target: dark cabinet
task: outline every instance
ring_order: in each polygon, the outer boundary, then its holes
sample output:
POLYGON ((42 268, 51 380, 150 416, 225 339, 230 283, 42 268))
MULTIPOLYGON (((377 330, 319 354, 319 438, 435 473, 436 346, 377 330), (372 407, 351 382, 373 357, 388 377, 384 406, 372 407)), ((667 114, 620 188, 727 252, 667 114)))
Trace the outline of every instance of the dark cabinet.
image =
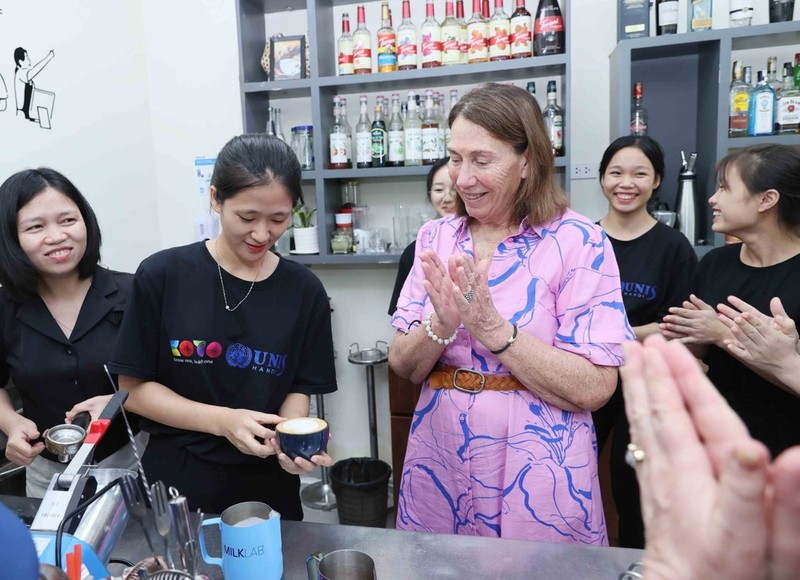
POLYGON ((421 386, 399 376, 389 367, 388 371, 389 399, 391 419, 392 459, 394 499, 394 505, 397 506, 398 495, 402 474, 402 470, 409 433, 415 407, 421 391, 421 386))

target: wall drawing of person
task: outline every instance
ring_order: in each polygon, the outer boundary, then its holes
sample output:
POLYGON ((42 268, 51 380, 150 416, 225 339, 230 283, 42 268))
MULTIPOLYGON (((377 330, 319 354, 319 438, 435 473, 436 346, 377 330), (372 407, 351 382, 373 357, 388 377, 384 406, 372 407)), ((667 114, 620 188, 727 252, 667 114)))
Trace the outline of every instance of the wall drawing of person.
POLYGON ((16 107, 17 113, 22 112, 26 119, 36 122, 39 118, 31 114, 31 106, 35 85, 33 80, 54 57, 54 51, 50 50, 46 56, 34 65, 32 63, 27 51, 22 47, 17 47, 14 52, 14 61, 16 66, 14 76, 14 87, 16 107))
POLYGON ((2 74, 0 74, 0 112, 5 111, 7 108, 8 94, 7 87, 3 78, 2 74))

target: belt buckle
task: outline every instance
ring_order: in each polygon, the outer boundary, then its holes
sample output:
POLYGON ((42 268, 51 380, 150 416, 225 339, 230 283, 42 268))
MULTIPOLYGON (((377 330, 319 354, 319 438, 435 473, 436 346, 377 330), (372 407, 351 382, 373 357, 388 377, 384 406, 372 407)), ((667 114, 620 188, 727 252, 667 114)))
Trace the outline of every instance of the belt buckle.
POLYGON ((484 389, 486 378, 484 374, 479 371, 467 368, 461 367, 454 371, 452 380, 453 388, 460 391, 470 394, 476 394, 480 392, 484 389), (462 387, 457 384, 457 377, 460 372, 476 374, 480 377, 480 386, 476 389, 470 389, 462 387))

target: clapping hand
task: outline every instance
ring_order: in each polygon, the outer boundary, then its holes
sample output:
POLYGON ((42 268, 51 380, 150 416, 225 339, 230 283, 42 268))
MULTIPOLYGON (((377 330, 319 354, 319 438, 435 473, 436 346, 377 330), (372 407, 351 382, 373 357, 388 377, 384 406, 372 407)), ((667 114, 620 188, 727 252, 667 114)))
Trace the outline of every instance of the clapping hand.
POLYGON ((683 302, 682 307, 671 307, 668 315, 663 318, 663 322, 658 325, 664 337, 668 339, 676 339, 685 344, 712 344, 721 345, 724 340, 732 337, 730 330, 720 321, 714 308, 693 294, 691 294, 689 300, 683 302))
POLYGON ((721 321, 729 327, 733 335, 733 339, 726 340, 725 344, 729 352, 747 363, 756 366, 777 368, 789 358, 797 355, 800 344, 795 323, 787 314, 779 298, 775 297, 770 302, 771 318, 737 297, 731 296, 727 299, 735 308, 722 304, 718 306, 721 321))
POLYGON ((796 578, 800 565, 800 482, 800 446, 788 450, 770 464, 768 451, 763 444, 751 438, 742 422, 704 375, 696 361, 683 345, 655 336, 648 337, 642 345, 634 342, 626 345, 626 364, 621 370, 626 408, 631 427, 631 439, 639 453, 635 465, 641 491, 642 509, 646 532, 646 550, 643 562, 647 578, 725 578, 730 580, 767 578, 780 579, 796 578))

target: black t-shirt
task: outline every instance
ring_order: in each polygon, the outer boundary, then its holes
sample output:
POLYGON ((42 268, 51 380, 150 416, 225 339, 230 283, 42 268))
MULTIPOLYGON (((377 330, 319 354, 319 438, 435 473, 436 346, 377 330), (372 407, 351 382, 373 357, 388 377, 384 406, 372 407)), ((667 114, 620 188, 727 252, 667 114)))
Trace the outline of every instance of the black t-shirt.
POLYGON ((689 297, 694 271, 697 264, 696 254, 684 235, 659 221, 652 228, 638 238, 624 241, 608 236, 612 244, 619 268, 624 306, 631 326, 640 326, 654 322, 659 322, 668 312, 669 307, 678 306, 689 297))
MULTIPOLYGON (((99 395, 113 394, 113 389, 103 368, 110 356, 122 320, 133 278, 131 274, 112 271, 97 266, 70 338, 66 337, 39 296, 20 301, 11 297, 5 289, 0 288, 0 319, 2 338, 0 345, 0 385, 5 386, 11 377, 22 398, 24 416, 34 422, 41 434, 46 428, 65 423, 65 413, 78 403, 99 395)), ((122 417, 117 417, 96 448, 93 459, 100 461, 126 444, 128 437, 122 417)), ((56 457, 45 450, 41 456, 57 462, 56 457)), ((136 416, 129 414, 131 420, 136 426, 136 416)))
MULTIPOLYGON (((708 376, 748 427, 752 436, 766 444, 774 455, 793 445, 800 444, 800 398, 774 385, 751 370, 725 350, 710 345, 705 361, 709 365, 708 376)), ((727 296, 734 295, 770 316, 769 301, 775 296, 780 297, 789 317, 800 321, 800 254, 776 265, 761 268, 744 265, 740 259, 741 244, 732 244, 709 252, 699 263, 696 275, 695 292, 700 298, 715 308, 720 303, 727 303, 727 296)))
MULTIPOLYGON (((109 367, 121 375, 159 382, 188 399, 214 405, 276 413, 289 393, 321 394, 337 390, 334 364, 329 301, 320 280, 305 267, 282 258, 271 277, 254 285, 250 295, 233 313, 225 310, 217 265, 202 242, 159 252, 143 261, 135 276, 129 305, 109 367)), ((170 427, 142 418, 142 427, 155 435, 170 435, 173 444, 209 461, 227 464, 258 462, 258 458, 242 454, 224 438, 170 427)), ((229 305, 236 305, 246 295, 251 284, 222 270, 229 305)))
POLYGON ((413 266, 415 255, 415 248, 416 242, 411 242, 404 250, 399 260, 398 270, 388 312, 391 317, 396 309, 399 297, 405 282, 413 266))

